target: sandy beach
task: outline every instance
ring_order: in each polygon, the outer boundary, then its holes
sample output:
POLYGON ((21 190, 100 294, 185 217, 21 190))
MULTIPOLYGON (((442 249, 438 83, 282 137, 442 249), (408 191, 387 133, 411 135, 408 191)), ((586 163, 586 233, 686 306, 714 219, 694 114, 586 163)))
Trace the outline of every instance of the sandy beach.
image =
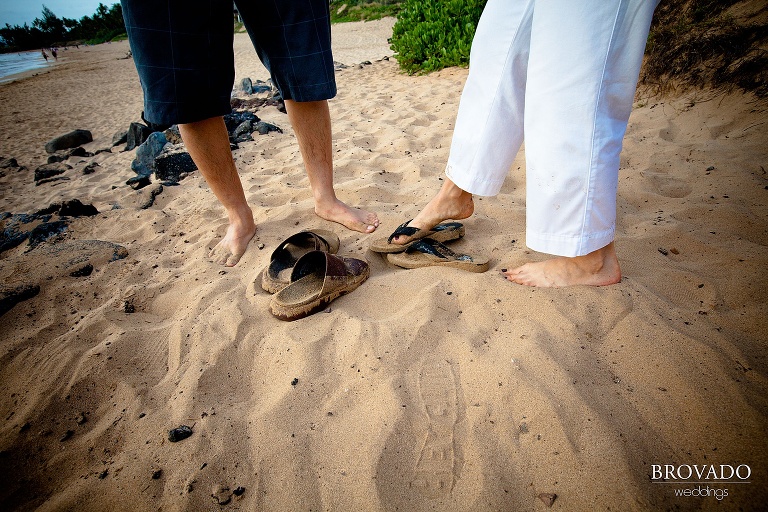
MULTIPOLYGON (((695 91, 661 97, 638 93, 622 152, 616 245, 624 276, 620 284, 602 288, 533 289, 505 282, 499 270, 543 257, 525 247, 525 158, 521 151, 499 196, 480 199, 455 249, 491 258, 490 270, 480 274, 442 268, 400 269, 367 248, 417 212, 440 187, 466 69, 452 68, 420 77, 401 74, 387 42, 394 19, 332 27, 339 95, 330 101, 337 191, 342 201, 376 211, 383 223, 374 234, 360 234, 315 217, 309 185, 288 116, 269 106, 255 114, 282 129, 240 144, 234 154, 259 231, 239 265, 228 269, 208 262, 207 254, 226 229, 225 213, 197 171, 175 186, 131 188, 133 152, 111 144, 114 134, 141 120, 142 94, 127 42, 63 50, 55 67, 0 85, 0 158, 15 158, 19 166, 0 169, 0 213, 0 228, 31 229, 43 221, 19 224, 20 216, 75 199, 98 209, 98 215, 67 218, 63 233, 33 247, 28 241, 0 252, 1 291, 29 290, 0 317, 0 507, 8 511, 425 511, 764 510, 768 488, 768 104, 749 94, 695 91), (260 287, 260 274, 275 247, 292 233, 315 227, 334 231, 341 240, 340 254, 368 260, 372 276, 359 288, 333 302, 329 309, 295 322, 278 321, 268 310, 271 296, 260 287), (47 162, 46 142, 73 129, 91 130, 94 140, 83 147, 96 156, 70 157, 63 179, 35 185, 34 170, 47 162), (183 441, 169 442, 168 431, 185 424, 194 433, 183 441), (709 471, 730 467, 739 472, 718 481, 709 471), (655 470, 674 466, 673 478, 658 478, 655 470), (694 466, 707 472, 700 478, 682 478, 694 466)), ((268 79, 246 34, 235 34, 236 78, 268 79)))

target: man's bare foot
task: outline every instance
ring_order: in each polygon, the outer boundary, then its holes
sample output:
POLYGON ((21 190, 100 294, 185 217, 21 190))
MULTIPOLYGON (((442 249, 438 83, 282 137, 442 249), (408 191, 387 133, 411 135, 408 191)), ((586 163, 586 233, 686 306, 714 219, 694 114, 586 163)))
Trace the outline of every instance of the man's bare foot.
POLYGON ((364 233, 372 233, 379 225, 379 219, 375 213, 360 209, 351 207, 335 198, 327 205, 316 201, 315 211, 317 215, 324 219, 338 223, 352 230, 364 233))
POLYGON ((541 287, 560 287, 576 285, 601 286, 615 284, 621 281, 621 273, 613 241, 610 244, 584 256, 572 257, 560 257, 540 262, 525 264, 519 267, 508 271, 502 270, 507 280, 523 285, 541 287))
MULTIPOLYGON (((418 215, 408 225, 424 230, 429 230, 448 219, 460 220, 470 217, 474 211, 474 205, 471 193, 465 191, 454 184, 450 179, 446 179, 439 192, 435 195, 418 215)), ((401 235, 392 240, 392 243, 403 244, 410 242, 412 237, 401 235)))
POLYGON ((246 217, 242 222, 238 221, 231 222, 224 237, 209 253, 209 258, 215 263, 231 267, 236 265, 246 250, 249 243, 256 233, 256 226, 251 217, 246 217))

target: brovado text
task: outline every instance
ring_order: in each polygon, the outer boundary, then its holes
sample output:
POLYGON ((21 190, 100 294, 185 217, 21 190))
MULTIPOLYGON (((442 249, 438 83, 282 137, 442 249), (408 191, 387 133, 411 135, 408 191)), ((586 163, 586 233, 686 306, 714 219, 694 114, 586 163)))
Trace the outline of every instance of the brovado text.
POLYGON ((688 482, 695 481, 699 482, 704 481, 722 482, 737 481, 744 482, 748 481, 751 475, 751 469, 747 464, 742 464, 734 466, 729 464, 713 465, 682 464, 678 465, 668 464, 662 465, 653 463, 651 481, 669 481, 688 482))

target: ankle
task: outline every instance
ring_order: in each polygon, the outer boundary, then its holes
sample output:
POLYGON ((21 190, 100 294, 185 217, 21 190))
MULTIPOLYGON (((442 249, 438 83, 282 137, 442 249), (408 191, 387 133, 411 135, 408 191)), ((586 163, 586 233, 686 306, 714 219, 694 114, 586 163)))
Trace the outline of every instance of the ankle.
POLYGON ((339 203, 338 199, 333 188, 331 187, 328 189, 318 190, 314 189, 312 190, 315 209, 321 209, 326 210, 332 208, 339 203))
POLYGON ((228 220, 230 225, 239 230, 245 231, 251 229, 255 224, 253 216, 253 212, 248 205, 228 211, 228 220))
POLYGON ((618 270, 618 261, 613 242, 604 247, 596 250, 584 256, 575 257, 574 260, 584 271, 593 274, 597 274, 603 272, 613 272, 618 270))
POLYGON ((439 195, 447 199, 454 200, 459 200, 467 197, 471 198, 473 195, 457 186, 451 179, 446 179, 444 183, 439 192, 439 195))

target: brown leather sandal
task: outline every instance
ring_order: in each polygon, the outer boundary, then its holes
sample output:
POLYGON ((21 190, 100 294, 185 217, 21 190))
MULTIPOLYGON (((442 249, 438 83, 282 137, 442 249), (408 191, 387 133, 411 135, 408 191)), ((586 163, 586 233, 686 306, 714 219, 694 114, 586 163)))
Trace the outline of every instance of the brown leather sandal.
POLYGON ((291 321, 303 318, 325 308, 328 304, 337 298, 356 289, 369 277, 370 268, 367 262, 358 259, 338 256, 322 251, 311 251, 300 258, 293 268, 290 279, 290 284, 275 294, 270 303, 270 310, 273 315, 283 320, 291 321))
POLYGON ((261 274, 261 285, 264 290, 274 294, 289 284, 292 269, 300 257, 313 250, 318 250, 333 253, 338 251, 340 243, 338 236, 334 232, 318 229, 299 232, 291 236, 281 243, 272 253, 269 264, 261 274))

